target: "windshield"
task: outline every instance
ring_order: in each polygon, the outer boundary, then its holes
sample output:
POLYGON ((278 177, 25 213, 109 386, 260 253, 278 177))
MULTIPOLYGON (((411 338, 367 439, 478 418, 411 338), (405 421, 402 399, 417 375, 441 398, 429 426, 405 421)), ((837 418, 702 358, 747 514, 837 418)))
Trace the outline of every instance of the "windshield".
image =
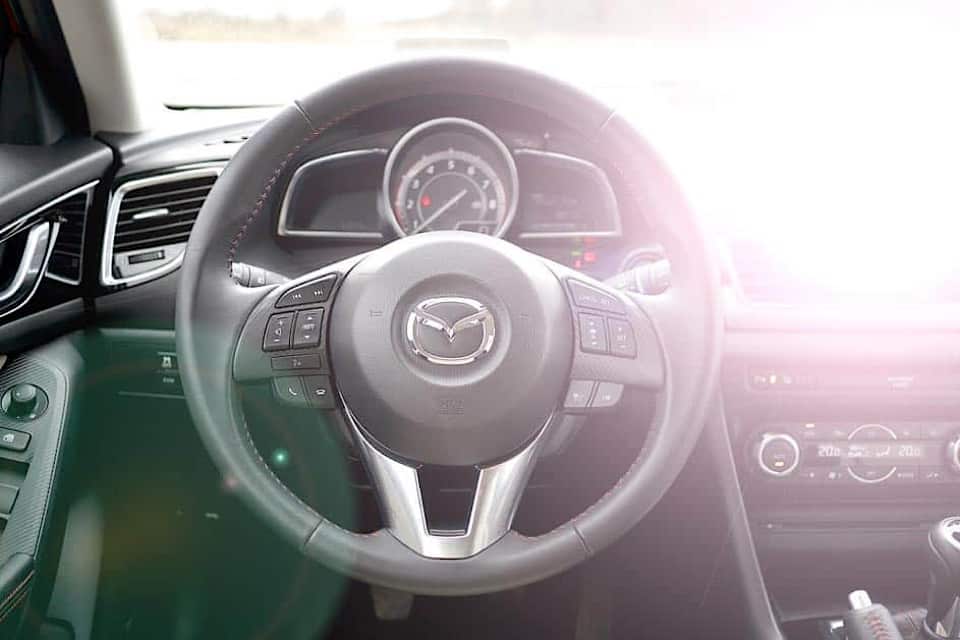
POLYGON ((943 0, 840 2, 833 0, 786 1, 618 0, 407 0, 401 2, 285 0, 135 0, 153 88, 171 106, 280 105, 355 71, 404 58, 444 55, 483 56, 531 67, 574 83, 633 118, 677 172, 696 207, 727 236, 757 239, 799 271, 811 270, 829 281, 837 280, 837 265, 860 287, 866 279, 885 289, 896 279, 906 287, 956 269, 954 243, 960 228, 954 184, 955 149, 960 145, 960 95, 953 68, 960 57, 960 3, 943 0))
POLYGON ((786 79, 808 81, 813 71, 834 77, 866 66, 870 82, 876 73, 896 73, 941 34, 950 42, 960 12, 955 3, 931 0, 908 3, 780 2, 668 0, 411 0, 396 2, 362 0, 133 0, 163 101, 172 105, 277 105, 357 70, 405 58, 432 55, 474 55, 504 59, 557 75, 591 90, 682 85, 724 86, 745 81, 780 84, 786 79), (891 68, 885 61, 894 54, 899 63, 891 68))

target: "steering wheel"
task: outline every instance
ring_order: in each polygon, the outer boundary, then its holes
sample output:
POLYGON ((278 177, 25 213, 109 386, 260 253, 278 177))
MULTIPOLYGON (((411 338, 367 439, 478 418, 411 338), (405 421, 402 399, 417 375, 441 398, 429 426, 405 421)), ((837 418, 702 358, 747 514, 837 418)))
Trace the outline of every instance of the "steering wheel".
POLYGON ((184 391, 196 426, 215 463, 253 510, 305 555, 359 580, 419 594, 462 595, 503 590, 543 579, 582 562, 625 534, 656 505, 682 469, 698 439, 717 378, 721 341, 720 278, 701 228, 667 172, 635 130, 613 111, 573 87, 530 71, 490 62, 442 60, 405 63, 381 68, 345 79, 283 109, 243 146, 222 173, 196 221, 182 267, 176 314, 177 349, 184 391), (332 264, 273 289, 241 287, 230 275, 239 247, 278 252, 268 222, 299 150, 354 114, 406 98, 451 95, 496 99, 544 113, 598 144, 657 233, 672 264, 672 287, 658 296, 627 295, 500 239, 463 231, 433 232, 399 239, 373 251, 332 264), (306 309, 319 334, 297 354, 318 356, 321 375, 304 377, 313 410, 341 412, 376 490, 385 528, 368 535, 347 531, 316 512, 273 475, 249 436, 238 396, 238 383, 271 377, 271 341, 299 340, 301 327, 291 327, 297 309, 306 309), (545 535, 525 537, 510 528, 528 478, 559 416, 581 410, 602 383, 604 402, 613 402, 625 387, 655 391, 656 408, 648 436, 630 469, 589 509, 545 535), (479 471, 466 531, 436 532, 425 518, 418 468, 425 465, 474 466, 479 471))

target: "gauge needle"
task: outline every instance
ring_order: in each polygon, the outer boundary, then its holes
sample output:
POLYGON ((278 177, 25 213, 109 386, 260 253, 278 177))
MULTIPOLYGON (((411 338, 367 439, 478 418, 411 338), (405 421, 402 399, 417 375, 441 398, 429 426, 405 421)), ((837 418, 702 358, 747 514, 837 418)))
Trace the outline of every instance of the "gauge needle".
POLYGON ((426 227, 442 215, 453 207, 468 193, 468 189, 463 189, 440 207, 429 217, 414 229, 413 233, 417 233, 422 229, 426 227))

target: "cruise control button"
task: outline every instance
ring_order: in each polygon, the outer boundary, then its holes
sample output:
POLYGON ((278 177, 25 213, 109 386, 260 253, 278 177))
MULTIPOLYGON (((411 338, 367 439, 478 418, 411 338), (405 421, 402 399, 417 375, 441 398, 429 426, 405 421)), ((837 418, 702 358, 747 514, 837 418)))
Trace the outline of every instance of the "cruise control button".
POLYGON ((609 331, 610 337, 610 352, 614 355, 632 358, 636 356, 636 340, 632 326, 628 321, 614 318, 608 318, 609 331))
POLYGON ((594 381, 584 380, 571 380, 564 402, 565 409, 582 409, 588 406, 595 383, 594 381))
POLYGON ((575 305, 580 307, 616 313, 625 313, 625 309, 621 301, 611 294, 604 292, 584 283, 570 279, 568 283, 575 305))
POLYGON ((305 355, 283 356, 276 356, 271 359, 271 368, 276 371, 308 369, 318 369, 321 365, 320 354, 307 354, 305 355))
POLYGON ((623 392, 623 385, 618 383, 608 382, 600 382, 590 403, 590 408, 608 408, 616 406, 620 400, 623 392))
POLYGON ((30 434, 25 432, 9 429, 0 429, 0 448, 16 451, 22 451, 26 450, 31 438, 30 434))
POLYGON ((300 377, 281 377, 274 379, 273 384, 274 393, 279 401, 295 406, 304 407, 308 405, 303 386, 300 377))
POLYGON ((290 347, 293 319, 293 313, 273 314, 268 321, 263 340, 263 351, 274 351, 287 349, 290 347))
POLYGON ((580 313, 578 317, 580 330, 580 346, 583 351, 597 353, 607 353, 608 349, 608 342, 605 323, 602 316, 584 313, 580 313))
POLYGON ((275 306, 281 308, 305 304, 311 304, 328 301, 329 297, 337 278, 336 274, 331 274, 305 284, 297 286, 283 294, 277 302, 275 306))
POLYGON ((335 408, 332 387, 329 376, 317 375, 319 376, 305 376, 303 379, 308 402, 311 407, 322 409, 330 409, 335 408))
POLYGON ((321 322, 323 313, 323 309, 312 309, 314 310, 300 311, 296 313, 296 322, 293 337, 293 348, 313 347, 318 345, 320 340, 321 322))

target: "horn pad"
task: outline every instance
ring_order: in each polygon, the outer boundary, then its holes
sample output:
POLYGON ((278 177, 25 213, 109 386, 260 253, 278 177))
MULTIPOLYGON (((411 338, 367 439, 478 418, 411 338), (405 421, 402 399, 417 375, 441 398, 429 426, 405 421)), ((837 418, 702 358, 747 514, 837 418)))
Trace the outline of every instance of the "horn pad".
POLYGON ((333 369, 343 401, 361 427, 388 452, 409 461, 440 465, 482 465, 502 459, 519 450, 535 436, 561 400, 568 379, 574 344, 571 314, 562 285, 542 259, 504 241, 474 233, 453 231, 428 233, 400 239, 372 253, 346 275, 333 305, 328 338, 333 369))

